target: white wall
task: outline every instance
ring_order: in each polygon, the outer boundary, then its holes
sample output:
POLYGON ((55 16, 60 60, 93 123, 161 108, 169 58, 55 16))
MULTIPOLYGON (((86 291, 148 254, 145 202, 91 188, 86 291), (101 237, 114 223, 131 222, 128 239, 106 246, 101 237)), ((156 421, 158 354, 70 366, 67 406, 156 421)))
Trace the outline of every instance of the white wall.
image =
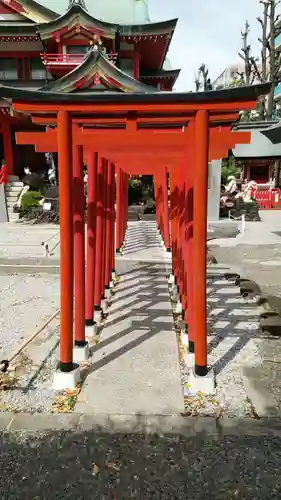
POLYGON ((221 191, 221 166, 222 160, 213 160, 209 165, 209 172, 208 195, 208 221, 214 221, 219 220, 220 193, 221 191))

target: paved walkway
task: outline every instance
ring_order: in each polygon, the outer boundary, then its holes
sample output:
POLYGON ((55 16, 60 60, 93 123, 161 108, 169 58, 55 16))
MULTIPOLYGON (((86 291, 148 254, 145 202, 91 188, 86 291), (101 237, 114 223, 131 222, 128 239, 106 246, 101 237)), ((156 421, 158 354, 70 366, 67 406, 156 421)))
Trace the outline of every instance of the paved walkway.
POLYGON ((183 402, 177 341, 173 326, 173 320, 168 293, 165 264, 169 259, 160 244, 155 223, 140 221, 129 225, 126 250, 123 257, 118 261, 117 269, 121 277, 100 342, 93 350, 93 363, 78 400, 75 412, 102 414, 156 414, 161 415, 178 414, 183 411, 183 402))

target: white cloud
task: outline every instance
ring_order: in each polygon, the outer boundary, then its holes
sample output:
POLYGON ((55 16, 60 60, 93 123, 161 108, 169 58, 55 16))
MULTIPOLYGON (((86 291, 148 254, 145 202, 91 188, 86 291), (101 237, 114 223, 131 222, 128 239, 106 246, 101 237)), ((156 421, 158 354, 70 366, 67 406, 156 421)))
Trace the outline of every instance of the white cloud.
POLYGON ((194 76, 197 68, 204 62, 209 67, 210 77, 214 79, 229 65, 239 60, 238 53, 241 46, 241 31, 247 19, 251 27, 249 39, 254 53, 259 56, 259 44, 257 39, 260 34, 260 26, 256 19, 262 12, 262 6, 258 0, 174 0, 170 2, 166 0, 149 0, 150 16, 152 21, 169 19, 179 17, 178 25, 172 41, 169 56, 173 68, 182 68, 181 74, 176 85, 176 90, 194 90, 194 76))

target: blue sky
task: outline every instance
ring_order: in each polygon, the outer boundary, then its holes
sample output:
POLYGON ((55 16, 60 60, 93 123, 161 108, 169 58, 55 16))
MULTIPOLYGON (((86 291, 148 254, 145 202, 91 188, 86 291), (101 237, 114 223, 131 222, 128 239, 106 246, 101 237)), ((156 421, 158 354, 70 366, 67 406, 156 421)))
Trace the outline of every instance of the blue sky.
POLYGON ((179 19, 177 29, 174 35, 169 54, 169 58, 173 68, 182 68, 181 74, 176 85, 176 90, 194 90, 194 76, 196 70, 204 61, 209 68, 210 76, 213 81, 227 66, 240 60, 237 54, 241 45, 241 31, 247 19, 252 27, 249 38, 255 53, 259 56, 259 44, 256 39, 260 34, 260 26, 256 19, 262 12, 262 5, 256 0, 149 0, 150 17, 152 21, 161 20, 178 17, 179 19))

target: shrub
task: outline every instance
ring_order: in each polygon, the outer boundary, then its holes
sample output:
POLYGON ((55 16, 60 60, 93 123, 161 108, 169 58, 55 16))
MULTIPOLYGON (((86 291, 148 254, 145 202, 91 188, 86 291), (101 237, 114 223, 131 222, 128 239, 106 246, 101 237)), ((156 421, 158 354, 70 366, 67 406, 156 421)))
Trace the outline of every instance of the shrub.
POLYGON ((32 208, 34 208, 38 206, 41 199, 42 199, 42 195, 40 192, 36 191, 28 191, 28 192, 24 194, 21 203, 21 208, 23 211, 27 211, 32 208))

